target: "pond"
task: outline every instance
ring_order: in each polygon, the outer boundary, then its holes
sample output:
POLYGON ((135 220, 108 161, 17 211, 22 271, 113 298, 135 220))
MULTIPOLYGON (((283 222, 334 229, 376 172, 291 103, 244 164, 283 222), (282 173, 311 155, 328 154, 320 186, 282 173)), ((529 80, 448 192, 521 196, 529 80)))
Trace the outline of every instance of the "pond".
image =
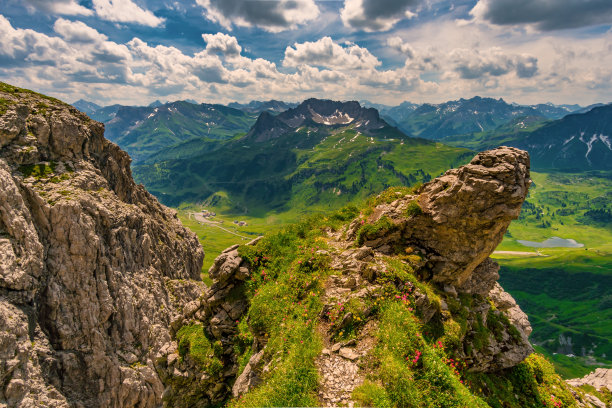
POLYGON ((584 247, 584 244, 578 242, 572 239, 565 239, 557 237, 552 237, 542 242, 538 242, 522 240, 517 240, 517 242, 523 245, 528 247, 539 248, 552 248, 556 247, 573 248, 579 248, 584 247))

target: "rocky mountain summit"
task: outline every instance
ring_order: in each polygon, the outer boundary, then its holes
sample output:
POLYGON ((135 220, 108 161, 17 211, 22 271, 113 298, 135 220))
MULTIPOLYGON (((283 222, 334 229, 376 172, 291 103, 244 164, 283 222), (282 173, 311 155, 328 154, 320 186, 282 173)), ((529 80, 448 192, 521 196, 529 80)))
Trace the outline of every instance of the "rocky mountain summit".
POLYGON ((390 127, 380 116, 376 109, 362 107, 357 101, 343 102, 310 98, 295 107, 287 110, 275 116, 268 112, 261 113, 257 121, 244 139, 260 142, 268 141, 276 138, 288 132, 293 132, 303 127, 315 130, 320 127, 340 127, 351 126, 355 129, 369 135, 373 132, 390 127))
POLYGON ((4 84, 0 85, 0 406, 17 407, 154 407, 160 405, 164 387, 154 367, 154 356, 165 342, 170 340, 170 324, 185 302, 197 297, 201 291, 200 272, 203 253, 195 235, 181 225, 174 211, 164 207, 131 178, 129 155, 104 138, 104 126, 58 100, 4 84))

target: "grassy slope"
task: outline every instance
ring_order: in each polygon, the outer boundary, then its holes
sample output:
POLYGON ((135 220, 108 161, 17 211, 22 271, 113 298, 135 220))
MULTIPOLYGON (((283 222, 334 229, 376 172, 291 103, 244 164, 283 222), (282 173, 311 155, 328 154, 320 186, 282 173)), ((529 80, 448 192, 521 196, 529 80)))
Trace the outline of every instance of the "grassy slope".
MULTIPOLYGON (((357 317, 367 308, 367 313, 348 328, 335 334, 336 338, 353 338, 367 320, 376 319, 379 323, 375 333, 377 344, 365 362, 366 382, 354 391, 353 398, 362 406, 426 408, 477 407, 576 406, 567 386, 554 372, 552 366, 540 356, 534 355, 512 369, 491 375, 468 373, 455 354, 457 332, 452 324, 435 334, 421 324, 415 311, 413 295, 400 292, 407 279, 434 298, 444 295, 434 287, 416 280, 411 273, 410 263, 389 260, 387 271, 378 278, 379 294, 362 305, 345 304, 357 317)), ((238 252, 252 267, 251 279, 246 282, 244 293, 250 304, 249 311, 240 321, 235 349, 242 368, 251 356, 253 338, 266 338, 266 355, 273 360, 270 370, 265 373, 262 384, 243 396, 228 403, 230 408, 273 406, 317 406, 318 376, 314 360, 322 348, 319 320, 322 315, 325 278, 334 273, 329 267, 330 258, 324 250, 329 250, 324 231, 337 228, 358 214, 355 208, 334 214, 315 216, 268 235, 254 247, 241 247, 238 252)), ((214 355, 203 331, 197 327, 188 326, 179 331, 185 354, 195 354, 204 371, 215 368, 214 355), (189 343, 183 340, 189 335, 189 343)), ((462 318, 450 311, 449 322, 462 318)))
POLYGON ((177 205, 183 202, 202 202, 220 194, 227 197, 226 203, 231 211, 263 217, 271 210, 281 212, 319 208, 332 209, 379 192, 392 185, 408 185, 428 180, 450 167, 462 165, 474 155, 467 149, 449 147, 423 140, 409 138, 390 128, 388 132, 369 137, 348 128, 337 129, 331 133, 325 130, 313 131, 302 128, 265 143, 236 139, 217 146, 211 151, 202 146, 203 154, 178 160, 168 160, 134 167, 134 177, 168 205, 177 205))
MULTIPOLYGON (((508 235, 498 249, 527 252, 536 250, 516 243, 516 239, 542 241, 552 236, 571 238, 585 244, 586 248, 568 249, 556 248, 539 250, 545 257, 520 257, 508 255, 494 255, 502 266, 501 282, 528 314, 534 328, 532 339, 544 347, 540 350, 546 353, 564 377, 576 377, 592 370, 592 359, 566 357, 562 354, 553 355, 558 349, 558 335, 571 336, 576 346, 575 354, 580 355, 582 345, 594 342, 601 345, 593 351, 597 361, 609 364, 608 358, 602 358, 602 353, 612 357, 608 340, 612 336, 612 314, 605 300, 612 298, 612 286, 608 282, 612 274, 612 229, 605 225, 585 225, 582 214, 589 208, 606 204, 598 198, 612 190, 612 180, 574 175, 561 177, 542 173, 532 173, 534 183, 527 201, 534 205, 520 219, 512 223, 508 235), (541 228, 543 222, 551 222, 551 227, 541 228), (565 210, 570 215, 558 215, 558 210, 565 210), (564 192, 562 200, 558 200, 559 191, 564 192)), ((331 200, 339 197, 331 194, 328 203, 313 206, 307 210, 303 208, 280 213, 271 211, 256 217, 230 213, 231 206, 224 205, 222 200, 215 208, 219 214, 216 218, 224 221, 224 227, 248 236, 260 233, 267 235, 279 230, 282 226, 296 221, 308 212, 324 212, 334 205, 331 200), (247 221, 248 227, 238 227, 231 222, 235 219, 247 221)), ((198 234, 206 253, 203 271, 207 271, 215 257, 224 249, 243 240, 214 227, 199 224, 187 217, 188 212, 202 207, 182 207, 179 215, 184 223, 198 234)), ((402 146, 405 155, 417 158, 414 165, 432 172, 426 165, 435 166, 435 162, 426 163, 418 153, 419 147, 402 146), (412 156, 406 152, 410 149, 414 150, 412 156)), ((324 150, 303 163, 304 167, 312 163, 318 165, 336 151, 324 150)), ((393 153, 384 156, 386 160, 396 160, 393 153)))

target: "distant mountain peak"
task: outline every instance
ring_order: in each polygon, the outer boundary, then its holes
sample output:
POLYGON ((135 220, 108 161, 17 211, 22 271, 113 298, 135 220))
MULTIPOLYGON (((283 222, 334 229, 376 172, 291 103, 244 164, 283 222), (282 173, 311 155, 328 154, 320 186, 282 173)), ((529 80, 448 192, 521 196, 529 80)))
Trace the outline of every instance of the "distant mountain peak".
POLYGON ((343 102, 310 98, 301 103, 298 107, 289 110, 279 115, 278 118, 286 123, 290 126, 295 128, 300 126, 308 120, 320 124, 329 126, 354 124, 356 128, 363 130, 370 130, 382 128, 388 124, 381 119, 377 110, 373 108, 364 108, 356 101, 351 101, 343 102))
POLYGON ((304 101, 296 107, 287 110, 275 116, 267 112, 262 112, 257 121, 245 138, 254 140, 258 142, 266 141, 279 137, 287 131, 296 130, 304 126, 320 128, 325 127, 333 128, 338 127, 352 126, 357 130, 367 134, 372 131, 390 127, 388 123, 381 119, 377 110, 373 108, 364 108, 356 101, 344 102, 311 98, 304 101))
POLYGON ((88 115, 101 108, 101 106, 93 102, 84 100, 85 99, 79 99, 79 100, 73 103, 72 106, 85 113, 88 114, 88 115))
POLYGON ((232 108, 239 109, 251 113, 260 113, 264 111, 269 111, 278 113, 297 106, 297 103, 286 102, 272 99, 268 101, 252 101, 247 104, 243 104, 236 102, 228 103, 230 104, 226 105, 232 108))

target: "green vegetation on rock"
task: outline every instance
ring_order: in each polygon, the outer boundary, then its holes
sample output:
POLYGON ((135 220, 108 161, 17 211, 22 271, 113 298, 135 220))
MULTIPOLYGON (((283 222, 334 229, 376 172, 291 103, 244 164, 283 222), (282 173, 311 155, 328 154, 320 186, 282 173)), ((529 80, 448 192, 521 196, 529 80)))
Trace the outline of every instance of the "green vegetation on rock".
POLYGON ((463 383, 453 360, 448 358, 443 349, 436 343, 430 344, 422 333, 418 318, 414 314, 411 307, 396 301, 387 301, 382 308, 377 336, 378 342, 371 361, 372 371, 368 382, 354 391, 354 398, 364 406, 413 407, 488 407, 478 396, 473 395, 463 383))
MULTIPOLYGON (((353 206, 328 215, 316 215, 267 235, 254 246, 240 246, 238 252, 251 271, 242 294, 249 302, 249 309, 239 323, 236 347, 241 372, 251 356, 250 343, 265 344, 263 360, 268 362, 260 383, 245 394, 229 402, 228 407, 293 406, 317 406, 320 381, 316 361, 322 350, 322 321, 328 321, 333 341, 345 342, 359 337, 367 322, 376 323, 371 334, 374 347, 363 359, 363 369, 367 379, 351 393, 353 400, 364 406, 389 407, 507 407, 550 406, 577 407, 568 387, 554 371, 552 365, 539 355, 533 355, 516 367, 495 373, 472 373, 455 353, 462 348, 461 340, 467 333, 467 320, 471 312, 473 295, 462 294, 456 304, 432 283, 422 282, 413 275, 413 266, 419 265, 420 257, 408 250, 387 258, 374 283, 379 288, 371 298, 351 300, 331 309, 324 309, 325 282, 339 272, 329 268, 331 248, 325 231, 335 231, 358 214, 359 210, 353 206), (415 303, 417 293, 424 294, 437 316, 430 324, 424 325, 415 303), (351 325, 340 328, 337 324, 347 312, 355 316, 351 325), (446 299, 449 311, 441 311, 442 297, 446 299)), ((505 316, 491 308, 486 324, 468 337, 473 347, 486 348, 489 336, 497 337, 512 327, 505 316)), ((211 346, 205 343, 202 347, 206 356, 211 356, 211 346)))
POLYGON ((42 163, 31 165, 25 165, 20 167, 19 170, 25 177, 33 177, 39 179, 47 177, 55 172, 56 164, 57 163, 52 162, 48 163, 42 163))
POLYGON ((210 343, 204 332, 202 325, 194 324, 195 325, 184 326, 180 328, 176 335, 178 346, 179 355, 183 358, 190 358, 207 373, 211 375, 216 375, 223 367, 219 359, 220 347, 210 343))

